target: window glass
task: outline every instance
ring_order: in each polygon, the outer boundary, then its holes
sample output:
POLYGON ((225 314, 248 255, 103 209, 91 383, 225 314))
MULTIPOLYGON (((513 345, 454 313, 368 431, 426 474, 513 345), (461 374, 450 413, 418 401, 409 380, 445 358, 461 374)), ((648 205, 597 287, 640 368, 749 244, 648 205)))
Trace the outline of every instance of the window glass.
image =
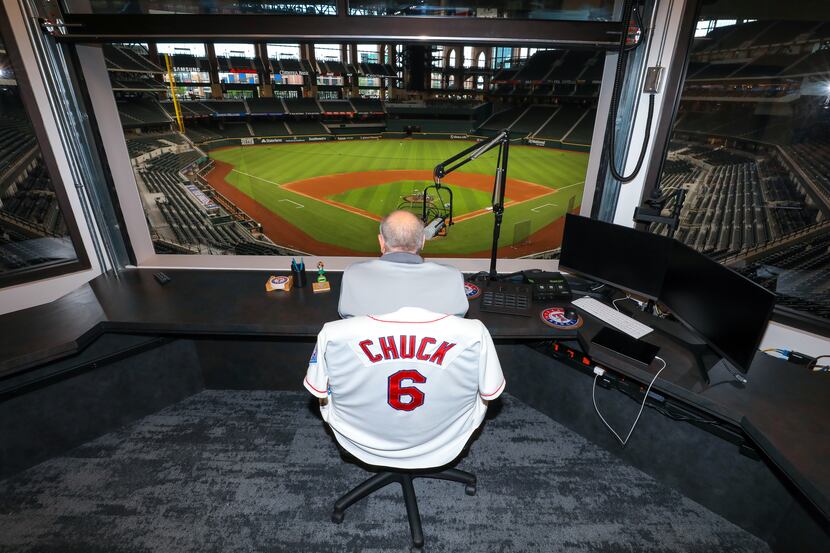
POLYGON ((336 0, 306 0, 298 2, 240 2, 236 0, 213 0, 209 2, 202 0, 62 0, 66 12, 83 14, 88 13, 129 15, 134 14, 255 14, 280 15, 336 15, 336 0))
POLYGON ((465 0, 425 0, 417 3, 392 0, 349 0, 349 15, 428 16, 441 16, 495 18, 541 19, 586 20, 608 20, 612 17, 613 0, 581 0, 565 2, 561 0, 541 0, 510 2, 491 0, 472 2, 465 0))
MULTIPOLYGON (((298 44, 267 44, 267 53, 269 58, 276 59, 287 58, 300 59, 300 48, 298 44)), ((315 56, 316 54, 316 48, 315 50, 315 56)))
MULTIPOLYGON (((176 102, 163 82, 166 71, 151 45, 141 50, 122 44, 108 44, 103 48, 112 77, 157 83, 155 88, 131 91, 113 89, 150 234, 157 253, 233 255, 338 255, 371 256, 377 254, 377 221, 397 207, 421 213, 426 202, 429 217, 448 216, 446 192, 425 191, 436 164, 510 126, 512 140, 500 254, 504 257, 547 256, 559 246, 564 213, 580 209, 604 52, 581 50, 524 52, 528 57, 505 74, 473 67, 468 70, 432 70, 410 89, 392 87, 397 69, 383 62, 378 44, 355 44, 356 63, 342 62, 339 44, 315 45, 317 68, 299 57, 297 46, 268 45, 269 68, 258 58, 241 57, 237 46, 226 48, 227 57, 217 56, 215 68, 207 57, 182 58, 217 82, 195 83, 183 67, 174 67, 176 102), (226 80, 223 74, 256 76, 255 84, 226 80), (493 98, 480 100, 489 80, 493 98), (427 83, 437 90, 422 91, 427 83)), ((444 184, 453 190, 453 227, 425 246, 427 256, 488 258, 492 231, 491 197, 497 152, 489 152, 445 178, 444 184)), ((423 50, 396 48, 398 66, 416 57, 463 56, 464 47, 444 48, 423 45, 423 50)), ((474 67, 480 58, 474 46, 465 56, 474 67)))
MULTIPOLYGON (((685 195, 674 237, 722 262, 778 294, 780 305, 830 320, 830 102, 830 23, 791 3, 760 13, 756 3, 719 1, 717 11, 704 5, 697 24, 680 102, 660 183, 669 210, 685 195)), ((651 227, 656 233, 671 234, 669 225, 662 222, 651 227)))
POLYGON ((29 271, 56 267, 78 261, 78 257, 63 210, 60 193, 46 162, 32 124, 33 115, 24 104, 17 78, 17 70, 12 63, 12 47, 0 33, 0 285, 37 278, 38 273, 29 271))

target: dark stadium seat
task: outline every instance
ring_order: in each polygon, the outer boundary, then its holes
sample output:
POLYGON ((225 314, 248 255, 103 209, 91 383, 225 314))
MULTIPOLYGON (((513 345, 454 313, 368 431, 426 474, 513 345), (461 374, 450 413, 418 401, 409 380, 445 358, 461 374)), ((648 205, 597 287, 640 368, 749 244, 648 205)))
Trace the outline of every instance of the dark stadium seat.
POLYGON ((553 140, 562 140, 584 115, 587 110, 581 106, 568 104, 563 104, 553 117, 536 133, 536 137, 553 140))
POLYGON ((319 121, 312 119, 303 119, 301 120, 292 120, 286 121, 286 125, 293 135, 314 135, 329 134, 328 129, 319 121))
POLYGON ((315 98, 285 98, 284 103, 289 113, 302 115, 309 114, 317 114, 321 113, 320 107, 315 98))

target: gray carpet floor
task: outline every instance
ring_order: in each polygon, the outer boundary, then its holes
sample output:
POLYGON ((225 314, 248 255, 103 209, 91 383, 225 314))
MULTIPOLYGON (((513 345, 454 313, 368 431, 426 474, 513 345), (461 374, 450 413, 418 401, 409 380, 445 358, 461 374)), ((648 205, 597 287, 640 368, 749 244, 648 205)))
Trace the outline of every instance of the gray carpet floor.
MULTIPOLYGON (((160 412, 0 482, 0 552, 122 553, 155 552, 355 552, 372 553, 408 551, 409 532, 399 486, 390 486, 350 508, 341 526, 329 522, 334 499, 368 476, 362 468, 344 462, 305 393, 260 391, 205 391, 160 412)), ((428 552, 754 552, 768 552, 767 544, 625 463, 507 394, 458 467, 478 474, 478 495, 466 497, 463 485, 442 481, 416 480, 428 552)))

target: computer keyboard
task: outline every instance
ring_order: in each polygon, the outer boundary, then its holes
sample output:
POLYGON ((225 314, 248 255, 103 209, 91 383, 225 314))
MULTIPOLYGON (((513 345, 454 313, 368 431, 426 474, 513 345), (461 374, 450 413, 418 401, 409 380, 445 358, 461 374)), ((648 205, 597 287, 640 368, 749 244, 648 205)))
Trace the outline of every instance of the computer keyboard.
POLYGON ((652 328, 638 321, 595 299, 588 297, 584 297, 571 301, 574 305, 611 326, 637 339, 641 338, 651 332, 652 328))
POLYGON ((526 284, 503 282, 487 282, 485 283, 480 283, 482 290, 480 311, 526 316, 530 316, 531 292, 531 287, 526 284))

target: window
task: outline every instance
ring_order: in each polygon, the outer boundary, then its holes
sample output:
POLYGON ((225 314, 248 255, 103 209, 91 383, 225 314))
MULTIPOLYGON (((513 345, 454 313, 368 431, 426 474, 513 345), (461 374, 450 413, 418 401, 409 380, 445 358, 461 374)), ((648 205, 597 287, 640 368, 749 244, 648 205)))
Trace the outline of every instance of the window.
POLYGON ((460 17, 499 18, 580 20, 609 20, 612 15, 613 0, 581 0, 577 2, 564 2, 560 0, 545 0, 529 2, 507 2, 494 0, 473 2, 466 0, 426 0, 419 2, 404 2, 393 0, 349 0, 349 15, 376 16, 437 16, 460 17))
MULTIPOLYGON (((502 231, 502 256, 514 258, 532 256, 547 259, 556 248, 563 214, 579 209, 582 199, 597 96, 564 97, 558 105, 540 102, 531 92, 505 80, 492 85, 509 87, 491 105, 477 100, 489 78, 477 65, 488 63, 488 53, 476 47, 435 48, 433 52, 448 56, 443 67, 428 72, 428 83, 441 93, 428 95, 417 88, 388 95, 390 70, 379 63, 385 53, 375 44, 358 44, 353 49, 362 74, 345 78, 349 86, 343 90, 337 73, 308 73, 308 60, 289 57, 271 58, 280 69, 271 89, 230 82, 212 88, 214 99, 181 98, 179 102, 184 137, 178 126, 177 109, 164 91, 128 94, 113 90, 152 244, 153 262, 166 263, 162 255, 206 255, 373 256, 376 252, 376 219, 398 206, 418 211, 419 197, 437 161, 449 158, 472 144, 467 133, 490 136, 510 126, 513 140, 506 196, 509 202, 502 231), (384 172, 370 203, 364 186, 332 188, 317 185, 355 170, 384 172), (472 70, 457 70, 463 54, 472 70), (354 113, 338 120, 325 113, 354 113), (410 134, 412 140, 401 141, 394 133, 410 134), (345 226, 360 230, 344 234, 345 226), (420 140, 435 141, 426 147, 420 140)), ((447 237, 427 244, 427 255, 488 258, 493 220, 487 215, 496 153, 492 151, 471 162, 444 181, 466 200, 454 205, 456 222, 447 237)), ((571 80, 606 53, 579 49, 557 78, 571 80)), ((315 45, 318 64, 330 57, 329 69, 343 50, 337 45, 315 45)), ((446 215, 446 198, 430 193, 426 200, 434 216, 446 215)), ((538 79, 551 90, 555 81, 544 79, 553 67, 540 64, 538 79)), ((236 261, 170 259, 169 263, 220 264, 236 261)), ((242 62, 256 66, 258 58, 218 58, 217 62, 242 62)), ((301 51, 270 45, 269 56, 301 51)), ((106 49, 112 58, 122 54, 106 49)), ((264 263, 246 259, 237 263, 264 263)))
POLYGON ((443 68, 444 64, 444 47, 440 45, 432 47, 432 67, 437 69, 443 68))
POLYGON ((479 53, 478 58, 477 67, 481 68, 485 68, 486 66, 486 55, 483 51, 479 53))
POLYGON ((283 58, 300 59, 300 48, 298 44, 268 44, 266 48, 268 57, 270 59, 281 59, 283 58))
MULTIPOLYGON (((5 41, 9 35, 3 21, 0 25, 0 287, 80 270, 89 267, 69 206, 62 183, 57 179, 57 170, 29 90, 26 79, 22 78, 20 61, 14 44, 5 41)), ((0 19, 5 13, 0 9, 0 19)))
POLYGON ((304 0, 300 2, 239 2, 235 0, 220 0, 209 2, 198 0, 179 0, 175 2, 160 2, 156 0, 135 0, 128 3, 105 0, 63 0, 68 13, 82 13, 117 14, 125 16, 142 13, 152 13, 162 9, 169 14, 220 14, 225 15, 240 14, 287 15, 337 15, 336 0, 304 0))
POLYGON ((358 44, 357 49, 358 63, 379 63, 379 47, 375 44, 358 44))
MULTIPOLYGON (((669 208, 685 193, 675 238, 727 265, 779 295, 779 306, 830 323, 830 162, 830 97, 826 69, 830 54, 825 44, 826 34, 810 12, 795 3, 789 6, 787 20, 770 20, 749 2, 719 2, 716 18, 708 14, 704 3, 689 56, 688 68, 660 180, 660 192, 670 196, 669 208)), ((672 233, 666 224, 653 224, 651 229, 662 234, 672 233)))
POLYGON ((434 71, 431 75, 431 81, 430 87, 433 89, 442 89, 442 74, 434 71))
POLYGON ((463 49, 463 67, 470 67, 474 66, 473 53, 473 47, 469 46, 465 46, 463 49))
POLYGON ((253 44, 237 43, 216 43, 214 46, 216 56, 230 58, 238 57, 245 58, 255 58, 255 49, 253 44))
POLYGON ((315 58, 320 61, 341 61, 341 50, 339 45, 325 44, 319 44, 314 47, 315 58))
POLYGON ((456 51, 457 50, 453 49, 449 53, 447 66, 450 68, 455 68, 456 66, 456 51))
POLYGON ((171 54, 169 55, 181 54, 191 56, 198 58, 206 58, 206 52, 205 45, 201 43, 158 43, 156 46, 159 54, 171 54))
POLYGON ((509 68, 510 64, 510 60, 512 56, 512 48, 506 47, 494 47, 494 53, 492 63, 492 68, 503 68, 501 67, 509 68))

